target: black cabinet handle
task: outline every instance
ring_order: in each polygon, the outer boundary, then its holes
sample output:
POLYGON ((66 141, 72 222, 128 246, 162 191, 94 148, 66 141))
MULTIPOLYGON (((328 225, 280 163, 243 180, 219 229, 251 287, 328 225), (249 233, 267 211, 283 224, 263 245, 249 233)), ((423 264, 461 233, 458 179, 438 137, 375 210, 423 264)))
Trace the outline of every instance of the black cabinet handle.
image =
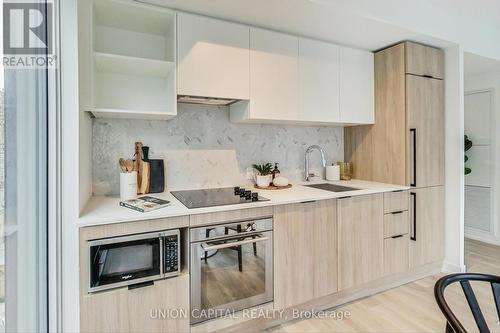
POLYGON ((413 235, 409 238, 413 241, 415 241, 417 240, 416 235, 417 237, 417 210, 416 197, 416 193, 412 192, 410 194, 412 198, 413 202, 413 235))
POLYGON ((411 184, 410 185, 410 186, 414 187, 418 186, 416 184, 417 177, 416 175, 417 165, 417 142, 416 144, 417 137, 417 133, 416 128, 411 128, 410 131, 412 133, 413 139, 413 179, 411 184))
POLYGON ((315 200, 309 200, 311 201, 307 201, 299 202, 302 204, 314 203, 317 201, 315 200))
POLYGON ((390 213, 394 215, 398 214, 402 214, 404 212, 402 211, 397 211, 390 213))
POLYGON ((395 239, 403 237, 403 235, 395 235, 397 236, 393 236, 390 238, 395 239))
POLYGON ((146 281, 146 282, 134 284, 128 286, 128 290, 131 290, 145 287, 154 285, 154 281, 146 281))

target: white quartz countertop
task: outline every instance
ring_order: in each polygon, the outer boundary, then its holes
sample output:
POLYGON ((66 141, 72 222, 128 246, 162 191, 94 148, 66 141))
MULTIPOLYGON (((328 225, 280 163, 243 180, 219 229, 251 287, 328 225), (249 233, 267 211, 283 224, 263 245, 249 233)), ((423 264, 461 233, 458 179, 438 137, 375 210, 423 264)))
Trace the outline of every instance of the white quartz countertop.
POLYGON ((358 180, 329 182, 321 180, 312 182, 295 184, 289 189, 279 190, 255 190, 261 196, 271 200, 267 201, 239 204, 192 209, 188 209, 169 192, 150 195, 158 198, 168 200, 172 203, 168 206, 151 212, 143 213, 127 208, 119 206, 120 200, 118 196, 113 197, 109 196, 95 196, 90 199, 77 222, 79 227, 83 227, 95 225, 138 221, 143 220, 173 217, 215 212, 295 203, 307 201, 332 199, 350 196, 356 196, 395 191, 400 190, 406 190, 410 187, 358 180), (361 190, 342 192, 334 192, 303 186, 306 185, 319 184, 322 183, 329 183, 361 189, 361 190))

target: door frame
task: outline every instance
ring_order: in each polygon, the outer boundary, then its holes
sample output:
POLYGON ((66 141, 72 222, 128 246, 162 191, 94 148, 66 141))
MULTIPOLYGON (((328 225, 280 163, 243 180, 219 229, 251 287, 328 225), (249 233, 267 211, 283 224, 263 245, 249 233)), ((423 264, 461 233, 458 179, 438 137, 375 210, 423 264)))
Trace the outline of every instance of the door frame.
MULTIPOLYGON (((464 238, 469 238, 490 243, 500 244, 497 236, 499 231, 499 223, 497 222, 500 215, 500 210, 495 209, 497 201, 496 198, 500 196, 500 178, 495 171, 495 167, 498 155, 497 150, 500 149, 500 145, 495 144, 498 137, 495 131, 496 126, 495 109, 495 94, 496 92, 494 88, 487 88, 485 89, 481 89, 466 91, 464 91, 464 132, 465 130, 465 97, 471 95, 484 93, 488 93, 490 98, 490 126, 489 130, 490 134, 490 160, 495 164, 490 169, 491 188, 490 209, 490 233, 466 226, 464 221, 464 238)), ((465 198, 465 187, 467 186, 464 180, 464 200, 465 198)))

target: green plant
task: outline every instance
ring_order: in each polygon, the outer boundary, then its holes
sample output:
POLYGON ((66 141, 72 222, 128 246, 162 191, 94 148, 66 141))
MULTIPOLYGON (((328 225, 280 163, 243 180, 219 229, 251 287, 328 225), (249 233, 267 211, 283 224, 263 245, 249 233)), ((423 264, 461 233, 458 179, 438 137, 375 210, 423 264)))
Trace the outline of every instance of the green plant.
POLYGON ((270 163, 260 165, 254 164, 251 166, 258 171, 261 176, 269 175, 272 171, 272 164, 270 163))
MULTIPOLYGON (((471 140, 469 139, 467 135, 465 135, 464 138, 464 144, 465 152, 466 152, 471 148, 473 144, 471 140)), ((469 167, 465 167, 465 175, 467 175, 471 173, 472 171, 469 167)), ((464 154, 464 162, 466 163, 468 160, 468 156, 464 154)))

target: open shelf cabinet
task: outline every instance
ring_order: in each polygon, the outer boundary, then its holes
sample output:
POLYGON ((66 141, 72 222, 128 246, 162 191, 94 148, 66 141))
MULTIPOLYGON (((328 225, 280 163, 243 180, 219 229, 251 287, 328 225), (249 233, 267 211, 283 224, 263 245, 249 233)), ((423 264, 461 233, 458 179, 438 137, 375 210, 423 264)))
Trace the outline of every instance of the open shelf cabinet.
POLYGON ((89 100, 83 109, 92 113, 94 117, 141 119, 169 119, 177 114, 176 87, 176 41, 176 13, 169 10, 125 0, 88 0, 88 38, 86 55, 89 74, 87 79, 89 100))

